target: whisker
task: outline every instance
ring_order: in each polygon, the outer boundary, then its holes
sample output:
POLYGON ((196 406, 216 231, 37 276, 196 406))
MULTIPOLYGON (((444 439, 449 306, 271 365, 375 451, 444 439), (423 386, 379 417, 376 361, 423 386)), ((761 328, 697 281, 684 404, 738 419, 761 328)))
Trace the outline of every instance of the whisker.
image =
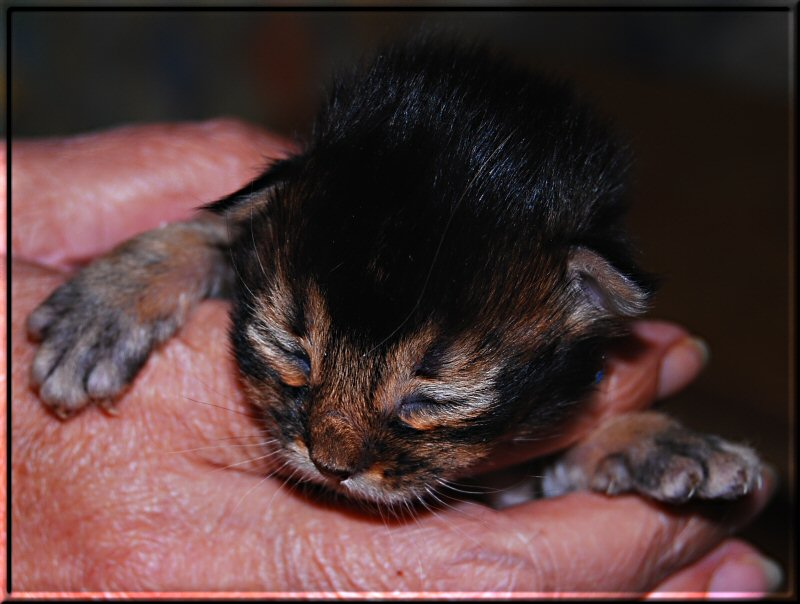
POLYGON ((273 442, 278 442, 273 439, 272 441, 266 441, 254 443, 236 444, 224 444, 203 446, 199 447, 179 450, 168 450, 163 452, 169 454, 193 452, 203 450, 226 448, 243 447, 257 447, 272 443, 273 442))
MULTIPOLYGON (((419 550, 417 550, 418 570, 421 587, 425 585, 426 574, 422 563, 422 559, 419 553, 419 550)), ((423 528, 415 513, 413 508, 408 501, 404 502, 412 517, 416 522, 419 527, 420 532, 424 533, 430 531, 430 529, 423 528)), ((415 499, 421 504, 428 509, 423 497, 421 494, 416 494, 415 499)))
POLYGON ((308 485, 302 481, 291 480, 300 469, 296 469, 289 477, 283 480, 283 486, 287 486, 289 491, 296 491, 301 488, 304 492, 307 492, 308 485))
POLYGON ((551 432, 549 431, 545 434, 526 436, 528 437, 520 436, 512 437, 511 442, 540 442, 549 439, 556 439, 565 436, 567 431, 562 429, 560 430, 555 430, 551 432))
MULTIPOLYGON (((258 487, 270 478, 278 471, 284 467, 289 464, 288 459, 284 464, 274 471, 265 475, 265 476, 249 489, 245 493, 239 500, 230 513, 233 514, 235 511, 248 495, 258 487)), ((284 485, 282 485, 277 489, 279 490, 284 485)))
MULTIPOLYGON (((261 438, 265 437, 261 434, 250 434, 252 435, 247 435, 231 436, 208 439, 212 441, 229 440, 234 439, 257 438, 261 438)), ((271 438, 269 442, 278 442, 277 439, 271 438)))
POLYGON ((388 523, 387 519, 384 515, 384 509, 386 509, 388 515, 397 517, 393 511, 391 506, 384 506, 379 503, 376 507, 384 528, 385 535, 389 543, 390 550, 394 550, 396 541, 388 523))
POLYGON ((202 376, 195 374, 194 377, 195 380, 204 386, 204 388, 214 394, 218 397, 226 400, 229 396, 221 392, 210 385, 210 384, 203 380, 202 376))
MULTIPOLYGON (((418 516, 409 500, 405 499, 398 505, 392 505, 387 508, 389 512, 395 519, 408 518, 416 524, 418 528, 418 532, 423 533, 429 530, 423 527, 418 516)), ((418 576, 420 583, 419 591, 423 589, 425 579, 424 566, 422 562, 422 557, 419 548, 411 548, 417 558, 418 576)), ((391 544, 394 545, 397 541, 387 525, 387 532, 389 535, 391 544)), ((406 540, 412 533, 405 532, 406 540)), ((421 496, 415 495, 416 499, 421 496)))
POLYGON ((499 489, 491 487, 479 485, 463 485, 473 487, 479 490, 471 490, 454 486, 454 483, 449 483, 443 479, 437 479, 437 482, 444 487, 459 493, 475 495, 483 495, 501 492, 506 489, 499 489))
POLYGON ((343 266, 345 262, 343 261, 341 261, 330 270, 328 274, 329 275, 331 274, 342 266, 343 266))
MULTIPOLYGON (((236 264, 235 259, 233 253, 233 245, 228 246, 229 253, 231 260, 231 264, 238 279, 251 295, 254 300, 256 297, 243 278, 236 264)), ((231 239, 230 232, 230 225, 228 216, 226 214, 225 218, 226 222, 226 227, 228 234, 229 239, 231 239)))
MULTIPOLYGON (((429 530, 424 527, 420 521, 419 514, 415 513, 414 509, 409 502, 405 502, 410 515, 417 525, 421 533, 427 532, 429 530)), ((424 499, 424 496, 420 494, 416 494, 415 497, 416 501, 421 505, 429 512, 436 515, 434 511, 428 506, 424 499)))
MULTIPOLYGON (((436 492, 426 485, 425 489, 432 498, 439 503, 467 517, 474 521, 477 521, 486 526, 485 521, 470 514, 447 503, 437 496, 436 492)), ((477 544, 480 542, 470 535, 466 534, 456 526, 449 523, 447 525, 449 529, 457 532, 466 538, 477 544)), ((435 515, 436 513, 433 508, 429 508, 435 515)))
POLYGON ((439 520, 443 521, 444 525, 450 530, 455 530, 460 533, 462 531, 452 528, 449 523, 444 519, 442 515, 438 513, 436 509, 426 501, 425 501, 424 497, 419 497, 418 499, 421 505, 434 517, 439 520))
POLYGON ((277 450, 268 453, 264 455, 253 458, 251 458, 238 462, 233 463, 223 467, 216 468, 210 472, 215 472, 224 470, 241 465, 258 461, 264 459, 266 459, 280 453, 281 451, 277 450))
MULTIPOLYGON (((444 506, 460 513, 467 513, 449 504, 439 497, 438 495, 447 496, 442 493, 439 493, 429 486, 426 486, 425 488, 430 497, 435 501, 444 506)), ((449 497, 457 502, 461 502, 463 500, 453 497, 449 497)))
MULTIPOLYGON (((299 470, 295 469, 288 477, 283 480, 278 488, 273 494, 268 503, 267 507, 271 507, 272 503, 277 495, 280 491, 288 482, 292 480, 299 470)), ((288 459, 283 465, 270 475, 271 476, 284 467, 289 464, 288 459)))
POLYGON ((239 410, 229 408, 224 406, 198 400, 188 396, 183 395, 183 398, 196 403, 214 407, 233 413, 239 414, 247 417, 254 420, 258 419, 257 417, 251 414, 243 412, 239 410))
POLYGON ((251 204, 250 211, 250 224, 251 238, 253 245, 253 250, 256 257, 259 265, 261 269, 262 274, 266 279, 267 275, 260 258, 256 244, 253 229, 253 208, 251 204))

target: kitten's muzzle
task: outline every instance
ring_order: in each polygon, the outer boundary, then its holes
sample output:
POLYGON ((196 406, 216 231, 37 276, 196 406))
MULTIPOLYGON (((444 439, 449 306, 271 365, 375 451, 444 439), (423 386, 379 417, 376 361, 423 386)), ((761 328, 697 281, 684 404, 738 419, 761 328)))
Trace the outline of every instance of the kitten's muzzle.
POLYGON ((341 482, 367 468, 370 462, 369 456, 363 444, 363 440, 353 427, 351 422, 346 420, 341 414, 334 412, 311 418, 309 425, 307 445, 310 459, 319 472, 327 478, 341 482))

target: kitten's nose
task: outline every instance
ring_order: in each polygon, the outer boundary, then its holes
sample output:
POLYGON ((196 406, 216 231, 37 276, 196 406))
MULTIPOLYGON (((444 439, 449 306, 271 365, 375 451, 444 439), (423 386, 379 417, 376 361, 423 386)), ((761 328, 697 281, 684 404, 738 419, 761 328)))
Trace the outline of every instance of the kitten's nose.
POLYGON ((354 474, 351 469, 339 468, 326 464, 314 459, 311 460, 321 474, 327 477, 340 482, 345 480, 354 474))
POLYGON ((370 462, 363 435, 354 425, 352 418, 339 410, 327 410, 316 405, 311 411, 309 418, 307 444, 309 458, 321 474, 331 480, 342 482, 364 470, 370 462))

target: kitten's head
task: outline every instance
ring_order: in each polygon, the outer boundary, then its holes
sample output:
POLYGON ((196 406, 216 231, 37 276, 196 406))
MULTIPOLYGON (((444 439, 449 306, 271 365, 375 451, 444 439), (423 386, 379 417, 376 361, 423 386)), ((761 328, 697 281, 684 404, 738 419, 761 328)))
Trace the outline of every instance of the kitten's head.
POLYGON ((509 436, 548 432, 591 388, 609 338, 619 334, 626 318, 643 312, 649 295, 648 282, 632 260, 619 221, 624 154, 564 86, 549 83, 475 51, 429 49, 383 56, 366 75, 336 89, 305 153, 278 165, 223 207, 239 228, 232 255, 239 280, 232 333, 235 352, 248 390, 291 473, 355 497, 391 504, 421 496, 439 481, 464 474, 509 436))
MULTIPOLYGON (((353 212, 288 185, 273 192, 267 205, 239 224, 240 234, 234 257, 241 280, 234 314, 233 345, 248 391, 295 477, 320 482, 349 495, 392 504, 422 495, 439 480, 455 478, 488 456, 499 442, 516 435, 547 434, 586 395, 602 365, 602 354, 609 338, 620 333, 624 318, 643 311, 647 296, 643 287, 592 249, 580 245, 551 249, 545 244, 503 237, 481 218, 446 214, 425 216, 423 209, 400 204, 390 220, 376 221, 364 207, 353 212)), ((333 187, 325 186, 325 194, 344 201, 333 187)))

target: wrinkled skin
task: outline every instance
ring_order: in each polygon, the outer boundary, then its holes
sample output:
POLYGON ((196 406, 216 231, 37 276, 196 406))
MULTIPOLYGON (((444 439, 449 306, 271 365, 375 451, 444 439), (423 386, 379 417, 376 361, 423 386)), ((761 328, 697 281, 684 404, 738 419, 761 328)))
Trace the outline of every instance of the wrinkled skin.
MULTIPOLYGON (((226 302, 204 301, 178 334, 155 353, 118 404, 115 418, 94 407, 64 423, 46 410, 30 387, 29 368, 35 346, 24 333, 24 318, 64 277, 64 270, 159 222, 188 217, 192 208, 228 193, 257 174, 265 160, 287 153, 288 144, 235 121, 218 122, 127 128, 70 139, 15 142, 13 174, 13 407, 12 580, 15 591, 145 591, 232 590, 291 591, 370 590, 592 592, 706 592, 712 587, 760 592, 768 586, 756 549, 727 535, 744 524, 766 503, 774 480, 767 474, 762 488, 736 504, 667 508, 639 498, 576 493, 557 499, 530 502, 497 512, 476 503, 461 503, 413 521, 386 523, 342 506, 330 508, 242 465, 215 469, 259 455, 257 448, 227 446, 176 453, 188 449, 246 442, 244 436, 258 434, 245 405, 228 350, 226 302), (728 562, 740 565, 724 584, 712 584, 714 573, 728 562)), ((702 370, 702 355, 683 329, 663 322, 643 321, 635 324, 635 346, 612 356, 604 383, 584 415, 553 439, 526 452, 527 457, 575 442, 599 417, 644 407, 683 388, 702 370)))

